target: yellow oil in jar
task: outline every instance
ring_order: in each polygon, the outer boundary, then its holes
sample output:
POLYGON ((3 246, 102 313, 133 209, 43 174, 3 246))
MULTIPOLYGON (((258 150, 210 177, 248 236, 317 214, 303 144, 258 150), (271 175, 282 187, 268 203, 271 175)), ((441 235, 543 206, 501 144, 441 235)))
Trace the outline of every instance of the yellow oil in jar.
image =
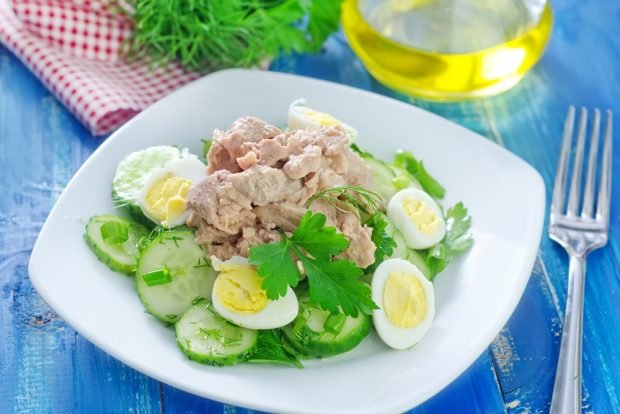
POLYGON ((382 83, 398 91, 430 99, 447 101, 493 95, 506 90, 515 85, 540 58, 548 41, 552 27, 552 14, 549 5, 540 0, 528 0, 530 4, 536 3, 541 8, 537 11, 522 5, 520 11, 515 0, 463 0, 461 10, 455 14, 455 0, 346 0, 343 4, 342 26, 351 46, 373 76, 382 83))

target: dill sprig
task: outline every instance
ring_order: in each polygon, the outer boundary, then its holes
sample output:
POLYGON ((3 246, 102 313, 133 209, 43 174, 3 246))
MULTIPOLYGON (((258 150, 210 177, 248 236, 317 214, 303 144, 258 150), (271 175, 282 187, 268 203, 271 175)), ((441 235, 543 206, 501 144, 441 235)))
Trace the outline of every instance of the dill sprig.
POLYGON ((162 66, 173 61, 179 61, 186 69, 206 71, 230 67, 252 67, 281 53, 297 52, 302 53, 319 51, 327 36, 338 28, 341 0, 227 0, 223 1, 203 0, 127 0, 129 7, 123 8, 134 21, 134 31, 125 45, 125 52, 129 58, 147 58, 156 66, 162 66))
POLYGON ((342 211, 349 212, 356 212, 361 216, 362 214, 371 215, 383 208, 381 196, 374 192, 359 186, 346 185, 330 188, 322 191, 312 196, 307 203, 308 208, 315 200, 322 200, 342 211))
POLYGON ((211 338, 219 342, 224 346, 231 346, 239 344, 243 340, 243 335, 241 334, 236 338, 229 337, 224 335, 217 329, 208 329, 200 327, 196 333, 202 336, 203 340, 208 340, 206 339, 211 338))

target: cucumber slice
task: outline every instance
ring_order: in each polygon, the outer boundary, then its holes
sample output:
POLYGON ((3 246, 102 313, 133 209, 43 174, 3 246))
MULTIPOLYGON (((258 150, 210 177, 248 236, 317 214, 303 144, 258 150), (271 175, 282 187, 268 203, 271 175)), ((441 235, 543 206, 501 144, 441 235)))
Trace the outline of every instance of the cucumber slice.
POLYGON ((152 224, 149 220, 145 218, 138 204, 138 199, 149 175, 155 170, 162 167, 170 161, 197 157, 190 153, 188 149, 174 146, 154 146, 130 154, 122 160, 118 166, 112 182, 112 198, 116 206, 121 207, 125 207, 134 218, 139 221, 152 224))
POLYGON ((176 322, 191 305, 199 298, 211 298, 212 288, 216 274, 208 262, 206 252, 198 245, 194 244, 194 233, 189 230, 173 230, 162 232, 153 238, 143 249, 140 256, 136 273, 136 287, 142 303, 148 312, 165 322, 176 322), (149 285, 145 280, 145 275, 149 280, 149 275, 153 275, 158 272, 164 273, 169 280, 156 284, 149 285))
POLYGON ((136 269, 136 265, 138 254, 138 243, 141 238, 149 234, 149 230, 141 225, 120 217, 113 215, 98 215, 92 217, 89 221, 85 229, 84 238, 87 244, 99 260, 115 271, 129 275, 135 274, 136 269), (109 223, 117 223, 126 230, 127 240, 114 242, 109 239, 104 239, 102 229, 109 223))
POLYGON ((382 161, 368 157, 363 157, 366 164, 371 170, 373 177, 373 186, 372 190, 376 192, 384 198, 387 202, 398 190, 394 185, 393 180, 396 176, 388 165, 382 161))
POLYGON ((258 331, 240 327, 229 322, 216 313, 209 302, 203 301, 187 309, 175 326, 177 343, 182 351, 188 358, 205 364, 218 366, 227 365, 233 365, 247 360, 257 346, 258 331))
POLYGON ((399 258, 406 259, 409 250, 406 245, 406 241, 400 232, 392 227, 392 231, 391 236, 396 244, 396 247, 394 247, 393 252, 390 258, 399 258))
POLYGON ((345 316, 344 323, 339 323, 338 330, 334 331, 329 325, 330 313, 310 304, 308 298, 301 298, 299 302, 300 310, 298 317, 290 324, 283 328, 284 335, 303 356, 319 358, 337 355, 352 350, 367 336, 371 329, 370 316, 361 313, 356 317, 345 316))
POLYGON ((407 247, 406 242, 403 235, 390 223, 386 229, 386 232, 391 235, 396 245, 390 258, 401 258, 409 261, 417 267, 423 274, 426 278, 430 280, 431 272, 426 263, 422 255, 418 252, 407 247))
POLYGON ((407 249, 407 254, 405 258, 410 262, 415 265, 428 280, 432 280, 431 272, 425 261, 424 257, 418 252, 412 249, 407 249))

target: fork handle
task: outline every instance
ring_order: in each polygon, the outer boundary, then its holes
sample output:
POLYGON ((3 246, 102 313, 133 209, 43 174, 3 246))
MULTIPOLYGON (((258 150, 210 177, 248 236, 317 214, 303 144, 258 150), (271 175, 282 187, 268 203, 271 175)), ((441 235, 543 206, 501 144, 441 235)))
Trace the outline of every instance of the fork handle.
POLYGON ((580 414, 582 410, 581 386, 582 380, 582 342, 583 320, 583 308, 585 285, 585 273, 586 267, 585 256, 570 255, 568 286, 565 315, 562 333, 561 344, 550 410, 550 414, 580 414))

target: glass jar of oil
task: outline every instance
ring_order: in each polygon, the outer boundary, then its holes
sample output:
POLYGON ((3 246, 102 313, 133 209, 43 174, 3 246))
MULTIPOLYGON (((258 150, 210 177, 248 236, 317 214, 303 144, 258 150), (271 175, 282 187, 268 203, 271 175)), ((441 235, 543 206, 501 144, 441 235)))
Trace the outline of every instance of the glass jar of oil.
POLYGON ((550 35, 552 26, 552 15, 550 7, 545 0, 345 0, 343 4, 342 26, 351 46, 374 77, 391 88, 409 94, 437 100, 454 100, 493 95, 506 90, 516 84, 531 67, 540 59, 550 35))

